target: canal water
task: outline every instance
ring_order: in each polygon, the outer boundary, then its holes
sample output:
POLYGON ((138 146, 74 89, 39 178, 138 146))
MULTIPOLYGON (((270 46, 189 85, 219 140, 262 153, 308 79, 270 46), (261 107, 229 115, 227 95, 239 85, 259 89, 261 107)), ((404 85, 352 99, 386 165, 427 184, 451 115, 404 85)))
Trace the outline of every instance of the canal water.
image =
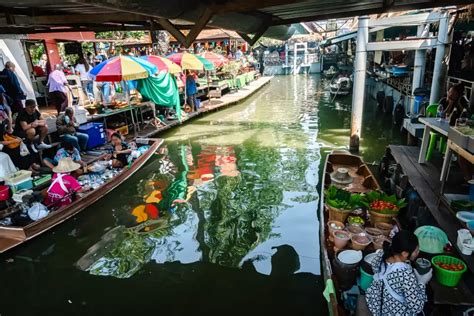
MULTIPOLYGON (((113 192, 75 217, 20 247, 0 256, 0 315, 121 315, 145 312, 165 315, 242 313, 248 315, 261 314, 322 315, 325 309, 320 263, 318 209, 320 172, 325 155, 333 149, 347 148, 350 123, 350 97, 333 100, 325 88, 327 83, 318 76, 283 76, 274 78, 269 85, 241 104, 197 119, 162 136, 167 142, 145 167, 113 192)), ((375 111, 375 105, 367 101, 361 152, 368 163, 380 159, 387 143, 399 141, 389 119, 383 119, 375 111)))

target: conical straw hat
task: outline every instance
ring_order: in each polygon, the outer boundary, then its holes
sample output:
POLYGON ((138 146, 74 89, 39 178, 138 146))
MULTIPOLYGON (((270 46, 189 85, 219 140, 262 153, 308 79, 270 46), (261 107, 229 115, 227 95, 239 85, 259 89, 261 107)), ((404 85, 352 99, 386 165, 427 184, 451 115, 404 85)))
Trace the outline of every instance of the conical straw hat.
POLYGON ((74 171, 80 168, 80 164, 74 162, 71 158, 67 157, 68 158, 63 158, 59 160, 58 165, 51 170, 55 173, 69 173, 74 171))

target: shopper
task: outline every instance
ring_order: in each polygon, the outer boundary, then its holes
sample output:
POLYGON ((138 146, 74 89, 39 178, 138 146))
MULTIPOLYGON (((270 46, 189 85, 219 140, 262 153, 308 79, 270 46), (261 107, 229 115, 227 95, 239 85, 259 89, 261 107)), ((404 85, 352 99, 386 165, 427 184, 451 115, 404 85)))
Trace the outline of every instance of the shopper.
POLYGON ((68 99, 67 95, 68 89, 68 82, 65 76, 63 70, 62 72, 63 67, 61 64, 57 64, 54 71, 50 74, 47 85, 49 86, 49 94, 51 98, 52 103, 53 103, 57 110, 58 115, 65 110, 68 104, 68 99))
POLYGON ((27 98, 21 87, 17 76, 15 72, 16 66, 13 62, 9 61, 5 63, 5 68, 0 73, 0 84, 4 87, 6 94, 9 98, 10 104, 11 109, 13 114, 20 112, 23 108, 23 101, 27 98))
POLYGON ((77 62, 77 64, 75 68, 75 72, 80 76, 81 84, 85 94, 88 98, 93 95, 92 84, 92 80, 91 80, 89 75, 90 65, 84 57, 80 57, 77 62))
POLYGON ((197 111, 198 109, 198 102, 196 97, 197 93, 197 87, 196 80, 193 73, 191 71, 187 70, 186 71, 186 86, 187 104, 194 110, 192 111, 197 111))
POLYGON ((80 151, 86 151, 89 135, 82 133, 76 131, 79 125, 74 114, 74 109, 71 107, 67 107, 64 112, 59 115, 56 121, 57 131, 60 136, 64 142, 68 142, 72 144, 76 148, 80 151))
POLYGON ((48 128, 46 124, 45 120, 42 119, 41 114, 36 108, 36 101, 32 99, 28 99, 25 103, 25 107, 18 115, 16 121, 14 133, 17 136, 23 139, 27 140, 28 145, 35 146, 39 149, 46 149, 51 148, 51 145, 45 144, 44 140, 48 133, 48 128), (36 137, 40 138, 38 142, 36 142, 36 137))

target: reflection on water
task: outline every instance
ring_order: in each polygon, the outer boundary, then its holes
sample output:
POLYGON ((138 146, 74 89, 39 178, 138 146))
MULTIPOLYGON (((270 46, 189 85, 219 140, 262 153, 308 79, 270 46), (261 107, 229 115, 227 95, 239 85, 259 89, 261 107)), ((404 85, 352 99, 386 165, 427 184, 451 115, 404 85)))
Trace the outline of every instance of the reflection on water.
MULTIPOLYGON (((156 312, 159 301, 159 312, 175 315, 191 313, 221 313, 231 305, 236 312, 248 314, 320 314, 323 306, 317 216, 319 171, 326 152, 334 148, 347 148, 350 122, 350 97, 333 101, 318 76, 288 76, 274 78, 268 87, 242 104, 197 119, 164 135, 167 143, 154 158, 124 184, 80 214, 19 248, 0 256, 1 298, 0 315, 84 315, 136 313, 137 309, 156 312)), ((363 155, 370 161, 380 158, 384 147, 392 138, 389 122, 378 119, 368 105, 365 113, 362 140, 363 155)))

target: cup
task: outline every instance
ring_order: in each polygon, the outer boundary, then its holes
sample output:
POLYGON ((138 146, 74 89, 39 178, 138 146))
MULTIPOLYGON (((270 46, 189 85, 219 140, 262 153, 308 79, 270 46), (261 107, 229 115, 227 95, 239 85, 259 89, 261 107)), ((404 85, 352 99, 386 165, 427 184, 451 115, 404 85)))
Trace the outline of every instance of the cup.
POLYGON ((429 272, 431 268, 431 264, 430 261, 424 258, 418 258, 415 263, 415 267, 419 274, 421 275, 425 274, 429 272))

